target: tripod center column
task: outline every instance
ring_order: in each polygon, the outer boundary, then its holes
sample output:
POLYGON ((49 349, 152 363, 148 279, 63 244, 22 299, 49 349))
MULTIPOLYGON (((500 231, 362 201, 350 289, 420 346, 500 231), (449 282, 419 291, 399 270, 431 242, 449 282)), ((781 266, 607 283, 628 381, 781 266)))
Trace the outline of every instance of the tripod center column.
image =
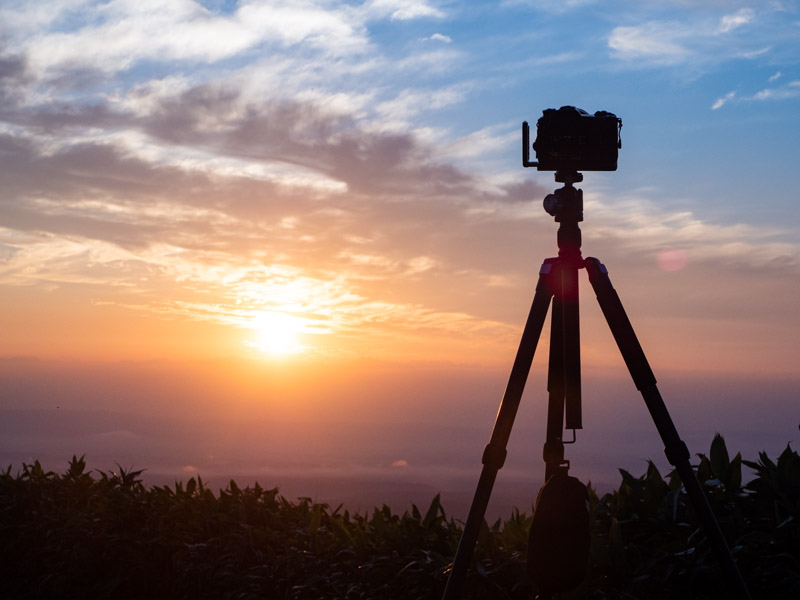
POLYGON ((582 190, 573 188, 568 178, 564 187, 556 192, 559 196, 561 208, 555 218, 560 224, 557 236, 562 277, 560 299, 562 303, 563 369, 564 403, 564 426, 568 429, 582 429, 581 379, 578 272, 584 266, 581 251, 582 236, 578 224, 583 218, 583 203, 582 190))
POLYGON ((581 189, 574 188, 573 183, 582 181, 582 175, 576 172, 556 173, 556 180, 564 183, 563 187, 556 190, 544 199, 544 208, 560 225, 557 235, 557 241, 559 249, 559 257, 569 263, 574 263, 578 268, 582 267, 582 262, 580 249, 582 241, 580 229, 577 224, 583 220, 583 194, 581 189))
POLYGON ((557 233, 557 241, 559 249, 559 258, 564 259, 567 263, 572 264, 577 268, 582 267, 582 259, 581 250, 582 238, 581 231, 576 221, 572 221, 568 222, 562 221, 557 233))

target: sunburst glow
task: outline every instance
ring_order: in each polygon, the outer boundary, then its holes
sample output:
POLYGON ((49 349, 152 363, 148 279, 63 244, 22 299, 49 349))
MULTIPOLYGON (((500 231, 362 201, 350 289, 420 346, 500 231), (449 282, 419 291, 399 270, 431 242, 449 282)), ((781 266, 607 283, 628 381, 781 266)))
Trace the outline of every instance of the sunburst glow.
POLYGON ((254 314, 249 326, 256 332, 256 339, 248 342, 248 344, 267 354, 280 355, 296 354, 304 352, 306 348, 301 342, 302 335, 305 330, 306 322, 302 317, 282 312, 265 311, 254 314))

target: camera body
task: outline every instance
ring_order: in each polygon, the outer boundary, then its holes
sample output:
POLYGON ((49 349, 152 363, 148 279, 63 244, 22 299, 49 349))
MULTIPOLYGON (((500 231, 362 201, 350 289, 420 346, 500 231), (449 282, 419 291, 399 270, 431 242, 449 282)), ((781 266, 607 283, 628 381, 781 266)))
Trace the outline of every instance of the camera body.
POLYGON ((621 147, 621 119, 609 112, 599 111, 592 115, 580 109, 570 106, 565 106, 558 109, 546 109, 537 123, 537 137, 532 146, 536 153, 537 162, 529 163, 529 135, 527 122, 523 124, 523 166, 536 166, 539 171, 615 171, 617 167, 618 151, 621 147))

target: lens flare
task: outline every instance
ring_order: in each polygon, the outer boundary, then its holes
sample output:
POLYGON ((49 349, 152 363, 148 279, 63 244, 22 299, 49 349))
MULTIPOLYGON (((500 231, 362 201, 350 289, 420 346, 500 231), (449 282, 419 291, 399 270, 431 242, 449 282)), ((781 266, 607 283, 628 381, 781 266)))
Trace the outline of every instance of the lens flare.
POLYGON ((688 255, 685 249, 679 248, 667 248, 661 250, 657 256, 657 263, 662 270, 669 271, 678 271, 684 268, 688 262, 688 255))

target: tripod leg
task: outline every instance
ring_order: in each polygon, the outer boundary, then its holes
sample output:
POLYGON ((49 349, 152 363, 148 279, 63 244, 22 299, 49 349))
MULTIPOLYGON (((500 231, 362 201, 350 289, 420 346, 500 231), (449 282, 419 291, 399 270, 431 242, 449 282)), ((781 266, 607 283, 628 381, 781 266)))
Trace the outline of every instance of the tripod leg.
POLYGON ((555 259, 546 259, 542 266, 536 290, 509 379, 495 422, 489 444, 485 448, 482 459, 483 466, 477 487, 443 596, 443 600, 456 600, 459 595, 485 515, 492 490, 498 471, 503 466, 507 452, 506 448, 513 424, 552 297, 551 272, 555 259))
POLYGON ((562 279, 563 317, 564 371, 565 416, 565 429, 582 429, 581 400, 580 332, 579 321, 578 265, 568 262, 563 265, 562 279))
POLYGON ((705 495, 689 462, 690 454, 686 445, 680 438, 656 385, 656 380, 618 296, 612 285, 605 267, 597 258, 586 258, 585 267, 601 308, 636 386, 643 398, 665 446, 665 453, 669 461, 676 469, 703 528, 711 543, 713 550, 726 573, 732 593, 743 600, 749 600, 750 596, 705 495))
POLYGON ((548 378, 548 388, 549 395, 547 425, 547 434, 543 457, 546 464, 545 481, 569 464, 564 459, 563 431, 565 427, 572 430, 581 428, 581 391, 578 274, 578 267, 575 261, 560 260, 553 266, 553 301, 548 378))
POLYGON ((556 287, 552 303, 550 340, 547 387, 548 393, 548 407, 547 416, 546 439, 543 451, 543 458, 546 466, 545 473, 545 483, 565 465, 563 438, 565 399, 564 340, 564 307, 560 289, 561 283, 560 274, 556 271, 553 282, 556 287))

